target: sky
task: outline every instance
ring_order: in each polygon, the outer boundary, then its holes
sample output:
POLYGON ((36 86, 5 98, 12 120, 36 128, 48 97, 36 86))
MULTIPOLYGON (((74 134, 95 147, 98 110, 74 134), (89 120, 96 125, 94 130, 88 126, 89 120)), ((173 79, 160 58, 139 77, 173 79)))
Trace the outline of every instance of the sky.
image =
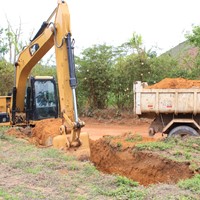
MULTIPOLYGON (((109 45, 117 46, 129 40, 134 32, 142 36, 143 44, 147 50, 152 48, 161 53, 166 51, 184 41, 185 39, 185 33, 192 30, 192 25, 200 25, 200 11, 199 13, 200 4, 200 0, 127 0, 65 0, 68 5, 71 18, 71 24, 72 36, 76 41, 75 46, 78 52, 95 44, 101 44, 105 43, 109 45)), ((29 42, 30 35, 34 35, 40 27, 43 21, 47 20, 54 9, 57 5, 57 0, 11 0, 7 1, 1 1, 0 14, 0 27, 6 27, 7 24, 6 19, 7 18, 14 29, 19 27, 20 21, 21 19, 22 29, 22 40, 29 42)))

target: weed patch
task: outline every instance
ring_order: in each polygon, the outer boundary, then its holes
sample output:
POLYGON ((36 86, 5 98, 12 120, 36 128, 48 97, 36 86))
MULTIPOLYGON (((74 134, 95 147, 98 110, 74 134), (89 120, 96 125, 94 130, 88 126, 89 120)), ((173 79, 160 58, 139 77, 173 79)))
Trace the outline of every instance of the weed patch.
POLYGON ((121 176, 117 176, 116 178, 116 182, 117 186, 131 186, 135 187, 139 185, 138 182, 133 181, 125 177, 121 176))
POLYGON ((157 150, 164 151, 168 149, 170 149, 176 145, 174 143, 170 143, 163 141, 157 141, 159 142, 154 142, 142 143, 136 144, 135 147, 136 150, 148 150, 152 151, 157 150))
POLYGON ((196 193, 200 194, 200 174, 197 174, 197 175, 190 179, 183 180, 178 183, 178 185, 180 188, 190 190, 196 193))
POLYGON ((115 189, 107 191, 99 190, 99 193, 106 196, 111 197, 114 199, 118 200, 123 199, 132 199, 143 200, 145 198, 146 194, 145 190, 141 190, 137 188, 132 187, 125 185, 121 185, 119 186, 115 189))
POLYGON ((0 188, 0 199, 3 198, 3 200, 19 200, 19 198, 15 197, 15 196, 10 194, 4 190, 0 188))
POLYGON ((125 140, 125 141, 130 142, 138 142, 143 140, 143 137, 141 135, 137 134, 134 135, 130 133, 125 140))

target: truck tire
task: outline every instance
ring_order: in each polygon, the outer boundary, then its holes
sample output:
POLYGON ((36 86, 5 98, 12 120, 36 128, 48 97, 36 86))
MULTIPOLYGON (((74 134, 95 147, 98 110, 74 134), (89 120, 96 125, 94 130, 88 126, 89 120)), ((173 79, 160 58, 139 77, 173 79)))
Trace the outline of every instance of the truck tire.
POLYGON ((155 130, 153 128, 149 128, 149 132, 148 132, 150 137, 154 136, 155 134, 155 130))
POLYGON ((186 136, 199 136, 198 132, 193 128, 188 126, 182 125, 184 126, 178 126, 174 128, 169 132, 168 137, 179 136, 183 137, 186 136))

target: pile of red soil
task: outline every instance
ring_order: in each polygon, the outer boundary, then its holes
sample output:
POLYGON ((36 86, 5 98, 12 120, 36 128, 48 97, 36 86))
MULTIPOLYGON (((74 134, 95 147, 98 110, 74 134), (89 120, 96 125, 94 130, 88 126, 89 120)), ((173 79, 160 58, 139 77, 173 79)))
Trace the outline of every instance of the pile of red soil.
POLYGON ((163 183, 176 183, 182 179, 191 178, 195 173, 190 169, 188 163, 182 163, 174 161, 164 158, 157 154, 153 152, 147 151, 137 151, 134 147, 136 143, 141 142, 139 143, 150 142, 154 140, 151 138, 142 138, 142 140, 137 142, 128 141, 126 137, 119 137, 111 139, 109 137, 105 137, 98 140, 91 142, 91 160, 99 170, 108 173, 121 175, 138 182, 142 185, 146 186, 150 184, 163 183))
POLYGON ((40 145, 45 146, 51 146, 53 137, 54 137, 60 134, 59 132, 59 128, 62 124, 62 119, 58 118, 56 119, 45 119, 37 122, 34 128, 26 127, 27 128, 17 127, 13 127, 7 130, 6 133, 7 135, 11 135, 17 137, 17 138, 21 138, 29 141, 29 142, 38 146, 40 145))
POLYGON ((48 119, 42 120, 37 122, 35 126, 32 130, 32 134, 31 143, 33 143, 39 145, 48 146, 52 145, 52 143, 53 137, 54 137, 60 134, 59 129, 59 128, 62 124, 62 119, 58 118, 56 119, 48 119))
POLYGON ((24 128, 20 127, 12 127, 6 131, 6 134, 12 136, 16 136, 14 137, 21 138, 26 140, 30 140, 29 139, 31 136, 31 129, 28 127, 24 128))
POLYGON ((179 89, 196 88, 200 88, 200 80, 192 80, 181 78, 166 78, 157 83, 153 85, 147 87, 147 88, 152 89, 179 89))

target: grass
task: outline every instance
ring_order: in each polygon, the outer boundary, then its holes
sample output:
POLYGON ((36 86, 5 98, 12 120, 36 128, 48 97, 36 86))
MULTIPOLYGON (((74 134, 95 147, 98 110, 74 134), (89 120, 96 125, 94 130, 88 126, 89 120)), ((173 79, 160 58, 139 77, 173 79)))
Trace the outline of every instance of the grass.
POLYGON ((143 200, 146 195, 146 194, 145 190, 141 190, 138 188, 139 184, 138 183, 128 179, 128 178, 121 176, 117 176, 115 180, 116 188, 108 191, 99 190, 99 193, 104 195, 108 197, 113 197, 115 199, 139 199, 143 200))
POLYGON ((139 134, 134 134, 134 136, 131 132, 128 137, 127 137, 125 141, 132 142, 138 142, 143 140, 143 137, 139 134))
POLYGON ((178 186, 183 189, 191 190, 191 191, 199 194, 200 196, 200 174, 198 174, 193 177, 193 178, 180 181, 179 180, 178 186))
POLYGON ((0 199, 3 198, 3 200, 19 200, 19 198, 18 197, 14 197, 15 195, 10 194, 3 189, 0 188, 0 199))
POLYGON ((153 151, 157 153, 161 156, 175 161, 178 162, 186 162, 190 163, 190 169, 195 171, 200 169, 200 162, 199 158, 200 154, 200 137, 187 137, 185 138, 167 138, 161 141, 155 142, 144 143, 136 144, 135 149, 134 147, 133 152, 138 151, 144 150, 153 151))
POLYGON ((96 174, 97 174, 98 176, 99 172, 96 168, 95 166, 90 163, 86 163, 86 166, 85 164, 83 171, 85 172, 83 173, 89 176, 96 174))
POLYGON ((0 139, 2 140, 6 140, 7 138, 4 133, 5 133, 6 129, 7 131, 9 127, 5 126, 0 126, 0 139))
POLYGON ((182 159, 185 160, 197 159, 198 160, 200 149, 200 137, 189 137, 184 139, 176 138, 167 138, 161 141, 145 143, 136 144, 136 150, 141 150, 160 151, 166 151, 173 150, 172 153, 174 157, 178 158, 183 157, 182 159), (197 154, 196 156, 194 155, 197 154))
MULTIPOLYGON (((191 179, 181 181, 170 190, 160 186, 162 184, 145 187, 134 181, 122 176, 105 174, 97 170, 95 166, 89 161, 80 162, 75 157, 64 154, 63 152, 52 148, 37 148, 34 146, 10 136, 3 134, 3 138, 0 138, 0 178, 1 182, 0 195, 0 199, 18 200, 25 199, 36 199, 61 200, 65 199, 76 200, 88 200, 92 199, 97 200, 101 199, 104 200, 128 200, 134 199, 138 200, 153 199, 157 198, 162 200, 173 199, 173 194, 176 193, 176 199, 195 199, 200 191, 200 176, 196 176, 191 179), (160 193, 163 197, 158 197, 160 193)), ((158 150, 163 151, 175 148, 177 148, 173 155, 179 157, 181 156, 189 159, 193 159, 193 152, 196 152, 198 159, 198 149, 199 141, 191 141, 181 150, 180 147, 184 145, 184 141, 169 140, 156 143, 147 143, 144 145, 137 146, 137 149, 157 151, 158 150)))
POLYGON ((134 186, 135 187, 139 185, 139 183, 131 180, 125 177, 121 176, 117 176, 116 179, 116 184, 119 186, 134 186))
POLYGON ((173 142, 163 141, 159 141, 157 142, 141 143, 135 145, 137 151, 138 150, 148 150, 152 151, 157 150, 164 151, 168 149, 170 149, 175 146, 175 143, 173 142))

